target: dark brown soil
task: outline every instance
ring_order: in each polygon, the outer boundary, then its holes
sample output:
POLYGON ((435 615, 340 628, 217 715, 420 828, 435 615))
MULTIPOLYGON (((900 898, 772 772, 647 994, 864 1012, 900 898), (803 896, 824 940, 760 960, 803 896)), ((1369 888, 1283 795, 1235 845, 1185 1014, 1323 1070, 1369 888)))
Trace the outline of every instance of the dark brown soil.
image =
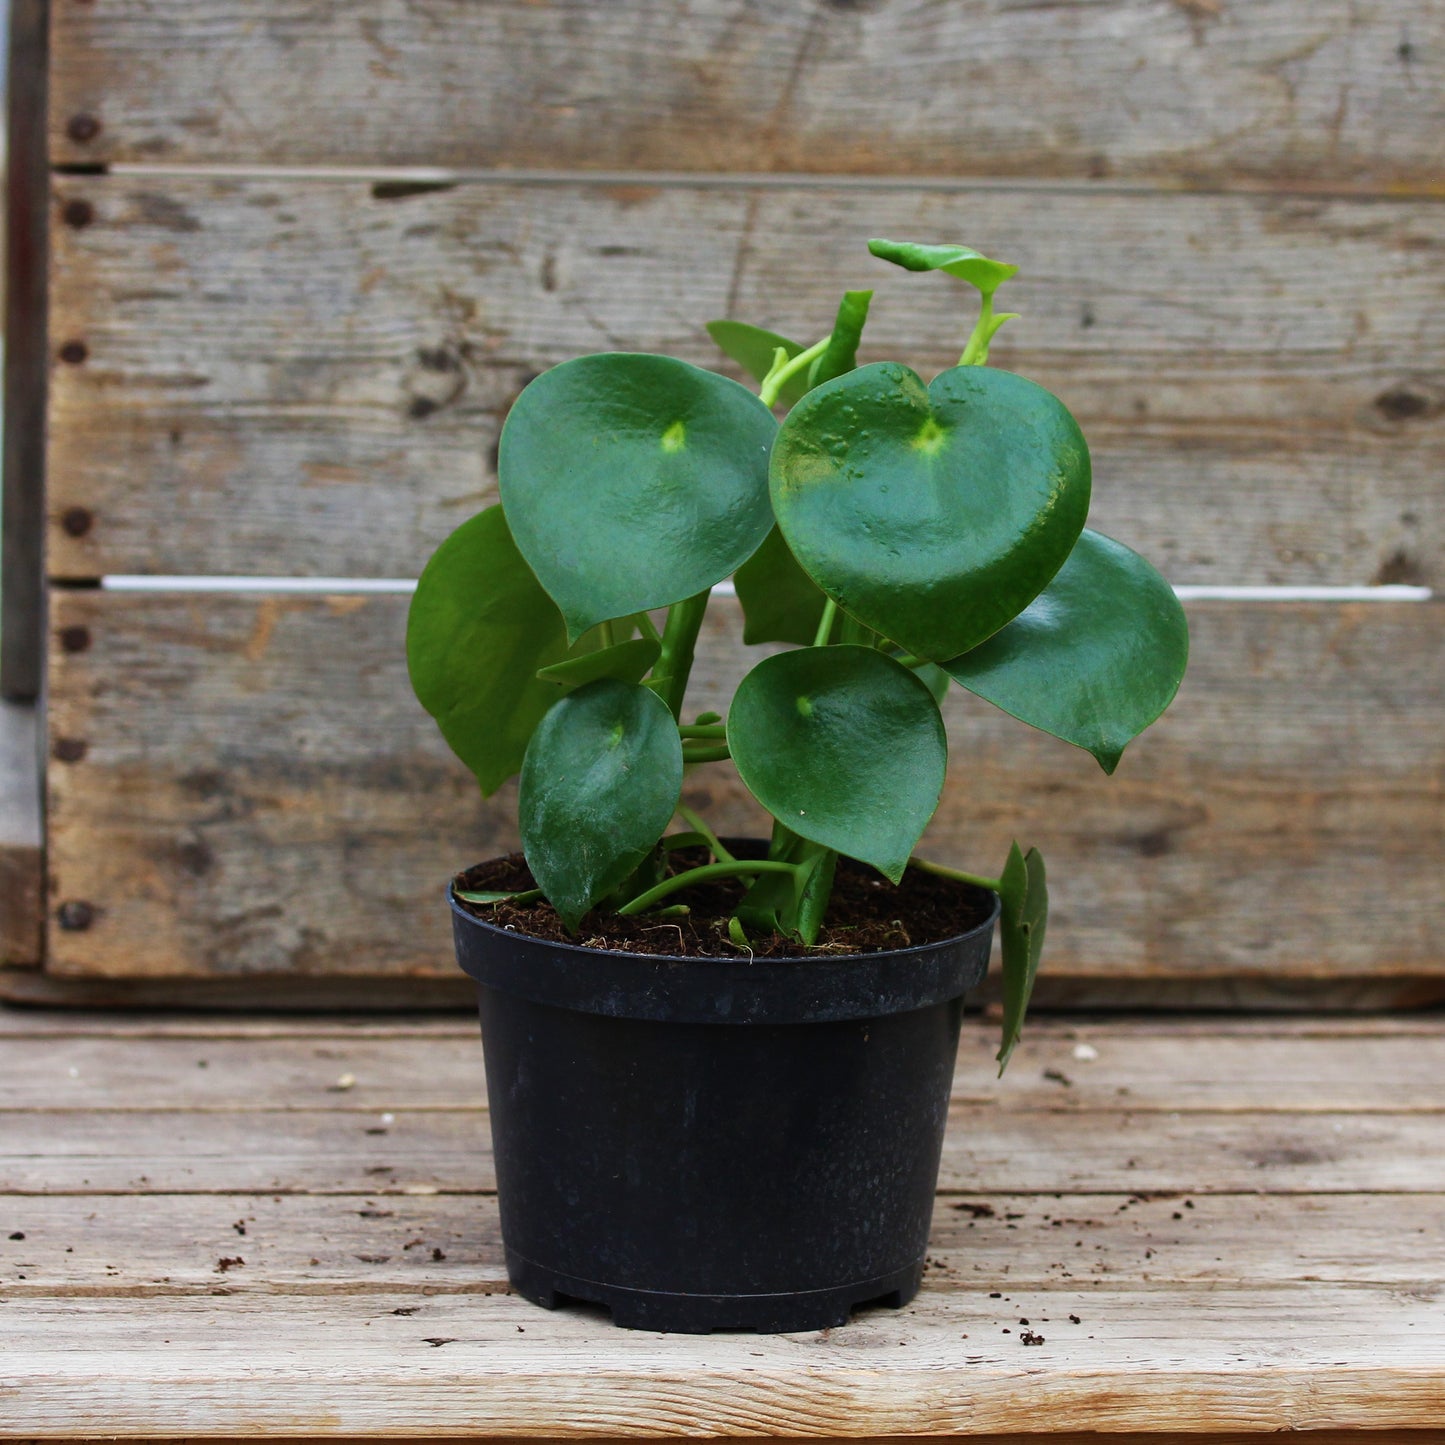
MULTIPOLYGON (((807 950, 785 935, 749 936, 749 949, 741 949, 728 938, 727 923, 744 891, 738 880, 716 880, 668 895, 666 905, 687 904, 691 911, 687 916, 660 918, 645 915, 622 917, 596 910, 585 916, 576 935, 569 934, 553 908, 543 900, 528 904, 460 904, 476 917, 539 938, 608 950, 678 957, 734 957, 750 952, 753 957, 776 958, 823 954, 869 954, 933 943, 962 933, 983 922, 991 911, 993 894, 910 868, 897 888, 866 866, 840 858, 826 923, 815 946, 807 950)), ((456 877, 454 886, 464 891, 525 891, 536 885, 521 853, 479 864, 456 877)), ((670 856, 674 873, 710 861, 703 850, 685 849, 670 856)))

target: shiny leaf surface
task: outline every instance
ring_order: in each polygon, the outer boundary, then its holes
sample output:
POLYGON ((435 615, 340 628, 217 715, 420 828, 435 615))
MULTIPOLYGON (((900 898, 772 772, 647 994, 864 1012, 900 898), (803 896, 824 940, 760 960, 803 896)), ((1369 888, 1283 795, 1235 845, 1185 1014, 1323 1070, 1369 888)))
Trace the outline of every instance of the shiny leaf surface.
POLYGON ((947 748, 941 716, 925 684, 895 660, 875 650, 855 645, 790 651, 761 661, 741 682, 728 716, 728 740, 739 775, 761 804, 795 834, 877 867, 895 883, 900 879, 913 848, 936 807, 946 771, 947 748))
POLYGON ((1000 880, 1000 937, 1002 961, 1003 1017, 1001 1046, 997 1058, 1002 1073, 1018 1042, 1039 966, 1048 916, 1048 898, 1045 868, 1041 854, 1033 847, 1025 855, 1014 842, 1000 880))
POLYGON ((985 295, 991 295, 1001 284, 1017 274, 1019 267, 990 259, 967 247, 949 244, 924 244, 875 239, 868 242, 869 250, 874 256, 915 272, 940 270, 965 280, 985 295))
POLYGON ((661 649, 658 642, 649 638, 636 638, 553 664, 538 671, 538 677, 542 680, 570 690, 602 678, 611 678, 631 683, 639 683, 657 660, 661 649))
POLYGON ((557 698, 557 690, 536 679, 538 669, 562 660, 568 651, 564 620, 514 545, 501 507, 494 505, 461 525, 439 547, 424 569, 409 609, 406 646, 410 679, 420 703, 436 720, 448 744, 476 776, 484 793, 490 794, 519 769, 533 729, 557 698))
POLYGON ((779 641, 807 645, 813 642, 827 598, 798 564, 775 526, 754 555, 738 569, 733 580, 744 615, 744 643, 751 644, 779 641))
POLYGON ((945 670, 966 688, 1023 721, 1091 752, 1106 772, 1112 774, 1126 745, 1165 710, 1181 683, 1189 653, 1186 616, 1172 588, 1148 562, 1123 544, 1086 529, 1063 567, 1040 596, 1014 620, 979 647, 945 664, 945 670))
POLYGON ((556 702, 534 733, 523 763, 518 811, 525 856, 539 887, 572 931, 589 908, 636 870, 666 829, 679 800, 682 778, 682 750, 674 719, 666 705, 649 688, 605 678, 582 687, 556 702))
POLYGON ((1090 457, 1078 425, 1057 397, 1020 376, 984 366, 957 367, 944 372, 927 387, 912 370, 894 362, 866 366, 811 391, 786 418, 773 449, 770 483, 777 523, 800 566, 853 617, 919 656, 941 663, 975 647, 1021 612, 1061 568, 1081 533, 1090 496, 1090 457))
POLYGON ((667 357, 622 353, 580 357, 548 370, 525 389, 506 418, 499 450, 499 485, 516 545, 559 608, 574 639, 595 623, 663 606, 699 593, 728 576, 757 549, 772 525, 766 483, 768 458, 777 423, 755 395, 731 380, 667 357))
MULTIPOLYGON (((729 320, 718 320, 707 323, 706 329, 718 348, 742 367, 760 384, 772 368, 777 349, 783 349, 789 361, 806 349, 799 344, 770 331, 746 323, 729 320)), ((810 386, 806 368, 787 380, 781 389, 779 401, 792 406, 810 386)))

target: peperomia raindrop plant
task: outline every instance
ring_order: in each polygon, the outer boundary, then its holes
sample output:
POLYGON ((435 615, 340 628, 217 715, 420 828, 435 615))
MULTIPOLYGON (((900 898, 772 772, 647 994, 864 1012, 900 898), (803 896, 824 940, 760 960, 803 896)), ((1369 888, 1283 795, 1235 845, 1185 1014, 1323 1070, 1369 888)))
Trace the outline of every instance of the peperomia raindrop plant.
MULTIPOLYGON (((939 702, 954 683, 1024 722, 1088 751, 1112 774, 1127 743, 1164 711, 1182 680, 1189 645, 1184 615, 1169 584, 1136 552, 1084 527, 1092 488, 1089 448, 1065 404, 1034 381, 987 365, 990 341, 1012 314, 994 312, 994 292, 1018 270, 964 247, 872 241, 873 255, 916 272, 943 271, 978 289, 982 310, 956 364, 927 382, 902 362, 857 363, 872 292, 847 291, 828 335, 808 346, 730 319, 709 323, 709 334, 760 390, 667 356, 608 352, 565 361, 532 381, 508 413, 497 453, 501 501, 463 524, 435 552, 418 583, 406 637, 414 691, 487 795, 520 772, 518 820, 535 888, 573 932, 592 909, 628 914, 676 909, 679 891, 719 877, 741 880, 728 934, 738 948, 766 930, 812 946, 826 916, 839 854, 873 867, 896 884, 911 865, 999 893, 1005 1005, 1001 1065, 1016 1045, 1043 944, 1049 904, 1042 856, 1015 843, 998 877, 981 877, 920 860, 913 852, 941 797, 948 755, 939 702), (687 716, 685 693, 711 589, 734 577, 748 644, 792 644, 765 657, 742 679, 726 715, 687 716), (774 822, 767 858, 737 858, 680 798, 688 769, 728 762, 774 822), (683 847, 705 847, 709 861, 678 871, 668 857, 683 847)), ((473 894, 480 904, 519 895, 473 894)))

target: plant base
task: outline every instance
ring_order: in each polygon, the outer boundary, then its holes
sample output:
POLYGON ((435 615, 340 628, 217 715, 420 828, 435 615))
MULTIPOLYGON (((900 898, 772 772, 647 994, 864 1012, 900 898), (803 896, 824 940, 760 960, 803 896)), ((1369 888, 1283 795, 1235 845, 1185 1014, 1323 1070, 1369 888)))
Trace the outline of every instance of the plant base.
POLYGON ((922 1259, 903 1269, 843 1287, 810 1291, 737 1296, 675 1293, 619 1287, 555 1272, 507 1248, 505 1261, 513 1288, 525 1298, 548 1309, 578 1301, 607 1308, 613 1323, 620 1327, 674 1333, 706 1333, 714 1331, 751 1331, 761 1333, 788 1333, 814 1331, 846 1324, 854 1310, 865 1305, 899 1308, 911 1301, 919 1289, 925 1264, 922 1259))

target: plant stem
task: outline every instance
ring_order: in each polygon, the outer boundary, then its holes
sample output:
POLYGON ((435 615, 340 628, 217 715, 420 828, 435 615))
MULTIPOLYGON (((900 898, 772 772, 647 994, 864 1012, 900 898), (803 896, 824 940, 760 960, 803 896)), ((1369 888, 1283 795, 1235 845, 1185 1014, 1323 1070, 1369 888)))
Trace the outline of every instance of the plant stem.
POLYGON ((693 662, 697 638, 710 596, 710 588, 669 608, 658 661, 653 670, 658 692, 676 718, 680 718, 683 701, 693 662))
POLYGON ((928 660, 909 653, 904 653, 896 656, 895 660, 905 667, 911 669, 920 667, 926 664, 928 660))
POLYGON ((686 740, 691 739, 721 740, 726 738, 726 729, 724 724, 693 724, 691 725, 679 725, 678 730, 681 737, 686 740))
POLYGON ((838 611, 838 605, 832 598, 828 598, 821 616, 815 636, 813 646, 820 647, 828 645, 838 611))
POLYGON ((1001 891, 1002 883, 1000 879, 992 879, 954 869, 913 856, 909 861, 911 865, 931 874, 955 881, 966 883, 997 893, 1001 891))
POLYGON ((721 842, 702 818, 685 804, 679 802, 676 813, 698 834, 705 840, 716 858, 720 861, 729 862, 737 861, 735 857, 721 842))
POLYGON ((660 644, 662 640, 658 631, 649 614, 641 611, 635 618, 638 628, 644 637, 660 644))
POLYGON ((662 898, 685 887, 717 878, 747 876, 762 872, 779 872, 796 873, 794 864, 765 861, 736 861, 718 862, 674 875, 651 888, 617 910, 620 916, 634 915, 643 911, 662 898))
POLYGON ((603 648, 612 647, 617 641, 615 621, 608 620, 601 623, 601 643, 603 648))
POLYGON ((1017 319, 1018 313, 1003 313, 995 315, 993 309, 993 296, 991 292, 983 295, 980 316, 960 358, 959 366, 987 364, 990 341, 1008 320, 1017 319))
POLYGON ((770 408, 776 404, 780 392, 785 382, 824 353, 831 339, 831 334, 793 358, 780 364, 776 361, 762 382, 759 395, 764 404, 770 408))
POLYGON ((683 760, 685 765, 726 760, 731 757, 730 750, 725 743, 714 747, 702 747, 691 749, 684 749, 683 760))

